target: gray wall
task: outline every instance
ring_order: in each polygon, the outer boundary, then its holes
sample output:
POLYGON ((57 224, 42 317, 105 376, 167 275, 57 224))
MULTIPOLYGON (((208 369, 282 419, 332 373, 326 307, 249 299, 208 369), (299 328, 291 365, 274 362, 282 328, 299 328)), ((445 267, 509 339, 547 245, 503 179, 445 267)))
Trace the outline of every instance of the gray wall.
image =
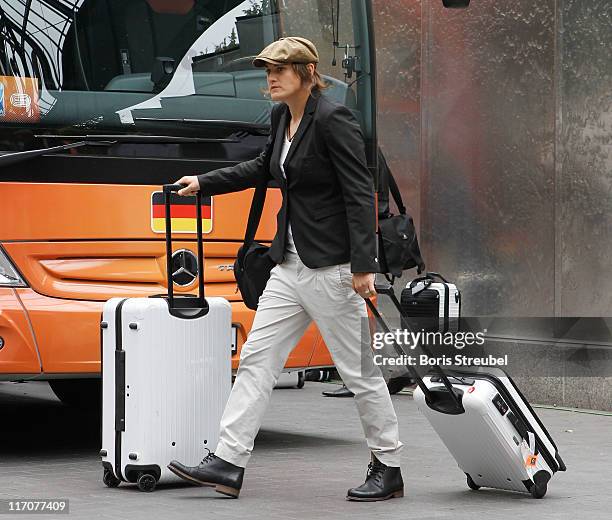
MULTIPOLYGON (((461 287, 464 316, 558 317, 612 316, 612 2, 605 0, 473 0, 468 10, 443 10, 441 0, 374 0, 377 45, 380 142, 419 230, 422 249, 429 270, 442 272, 461 287)), ((608 328, 595 338, 575 333, 571 340, 548 342, 544 329, 525 330, 517 326, 512 334, 490 348, 510 348, 532 368, 515 374, 532 401, 612 410, 612 351, 608 328)))

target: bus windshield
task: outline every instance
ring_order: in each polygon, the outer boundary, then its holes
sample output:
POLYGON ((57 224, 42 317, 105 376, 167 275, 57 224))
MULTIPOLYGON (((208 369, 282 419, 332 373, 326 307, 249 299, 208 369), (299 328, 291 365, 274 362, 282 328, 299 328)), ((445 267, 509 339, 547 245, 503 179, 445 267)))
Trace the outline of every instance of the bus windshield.
POLYGON ((368 138, 373 133, 369 47, 363 2, 354 0, 103 0, 0 0, 0 148, 8 151, 40 147, 31 141, 41 135, 129 134, 224 137, 239 130, 258 129, 268 124, 272 103, 265 93, 266 82, 265 71, 253 67, 252 60, 267 44, 285 35, 299 35, 314 41, 320 55, 319 70, 330 87, 324 94, 354 110, 368 138))

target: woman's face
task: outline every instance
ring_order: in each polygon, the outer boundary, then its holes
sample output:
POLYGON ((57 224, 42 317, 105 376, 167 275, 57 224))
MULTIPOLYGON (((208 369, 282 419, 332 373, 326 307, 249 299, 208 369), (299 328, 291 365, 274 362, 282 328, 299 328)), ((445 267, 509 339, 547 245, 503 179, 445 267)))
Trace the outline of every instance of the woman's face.
MULTIPOLYGON (((308 87, 302 85, 300 77, 295 72, 290 64, 279 64, 281 65, 266 64, 266 70, 268 87, 272 101, 285 101, 304 89, 308 91, 308 87)), ((313 64, 308 64, 308 67, 314 69, 313 64)))

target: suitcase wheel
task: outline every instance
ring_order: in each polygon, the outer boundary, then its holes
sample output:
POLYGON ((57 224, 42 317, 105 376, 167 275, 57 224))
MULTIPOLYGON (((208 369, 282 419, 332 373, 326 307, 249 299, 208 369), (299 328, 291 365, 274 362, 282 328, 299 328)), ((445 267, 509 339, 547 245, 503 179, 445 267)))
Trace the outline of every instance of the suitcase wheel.
POLYGON ((118 487, 121 481, 115 477, 113 473, 108 469, 104 469, 103 478, 103 482, 106 486, 110 488, 114 488, 118 487))
POLYGON ((540 470, 533 475, 533 483, 530 489, 530 492, 533 498, 539 499, 544 497, 547 491, 547 484, 551 477, 551 474, 543 470, 540 470))
POLYGON ((469 474, 466 474, 467 482, 468 487, 473 490, 479 490, 481 486, 477 485, 469 474))
POLYGON ((547 491, 547 484, 535 484, 531 487, 530 492, 533 498, 540 499, 544 497, 547 491))
POLYGON ((154 491, 157 482, 155 478, 152 474, 146 473, 141 473, 137 480, 137 485, 140 491, 146 492, 150 492, 154 491))

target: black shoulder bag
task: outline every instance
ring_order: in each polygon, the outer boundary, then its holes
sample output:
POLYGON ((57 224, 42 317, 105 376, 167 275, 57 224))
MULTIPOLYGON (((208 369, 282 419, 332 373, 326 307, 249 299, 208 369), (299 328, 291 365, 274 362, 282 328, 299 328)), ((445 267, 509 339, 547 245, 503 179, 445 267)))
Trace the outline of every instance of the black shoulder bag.
POLYGON ((392 284, 395 277, 400 277, 403 271, 417 266, 418 275, 425 269, 425 264, 422 259, 414 225, 412 217, 406 214, 406 209, 403 203, 400 192, 391 171, 387 169, 389 188, 399 211, 399 216, 388 213, 379 216, 378 222, 379 248, 378 254, 379 258, 380 272, 393 277, 389 280, 392 284))
POLYGON ((262 176, 256 186, 250 210, 244 242, 238 251, 237 257, 234 263, 234 272, 238 287, 242 295, 244 303, 248 308, 256 310, 259 298, 265 288, 272 269, 276 264, 269 256, 269 247, 253 240, 259 224, 265 201, 268 182, 266 176, 262 176))

